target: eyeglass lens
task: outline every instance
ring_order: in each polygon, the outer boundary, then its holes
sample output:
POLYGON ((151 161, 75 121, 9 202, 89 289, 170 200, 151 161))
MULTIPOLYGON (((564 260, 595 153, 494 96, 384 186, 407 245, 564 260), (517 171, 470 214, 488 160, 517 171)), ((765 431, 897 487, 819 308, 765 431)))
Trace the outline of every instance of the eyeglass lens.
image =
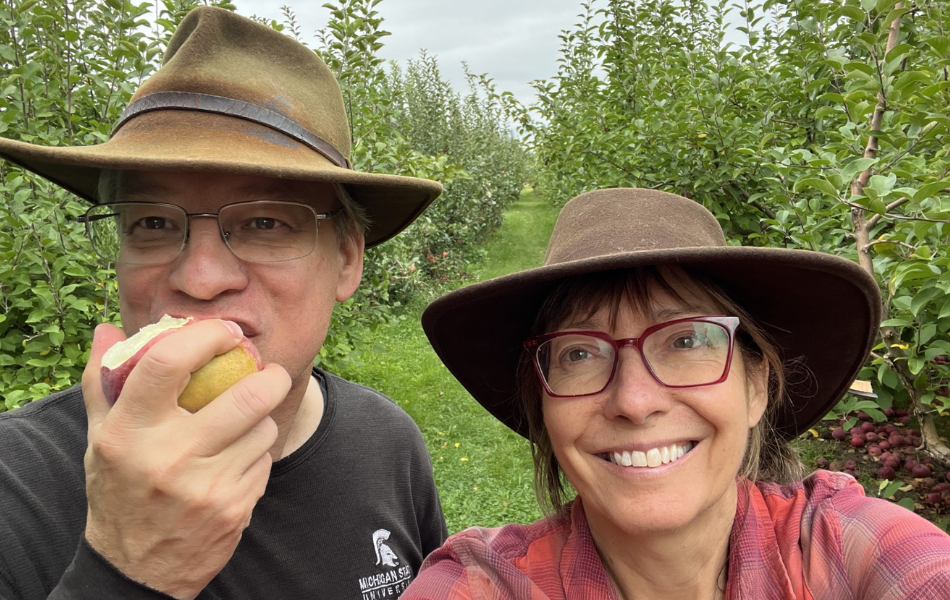
MULTIPOLYGON (((87 214, 91 240, 98 253, 108 260, 130 264, 161 264, 174 260, 184 246, 188 229, 188 217, 182 208, 171 205, 140 203, 118 203, 95 206, 87 214)), ((317 216, 310 207, 302 204, 269 201, 232 204, 222 207, 218 214, 219 227, 226 243, 238 258, 252 262, 275 262, 299 258, 309 254, 315 249, 318 224, 317 216)))
MULTIPOLYGON (((715 323, 692 321, 669 324, 656 330, 641 340, 643 359, 656 380, 667 386, 697 386, 715 382, 723 377, 730 356, 730 336, 727 328, 715 323)), ((556 395, 573 396, 599 393, 610 383, 617 361, 617 347, 606 340, 588 335, 567 333, 545 341, 538 346, 536 358, 539 369, 550 391, 556 395)))

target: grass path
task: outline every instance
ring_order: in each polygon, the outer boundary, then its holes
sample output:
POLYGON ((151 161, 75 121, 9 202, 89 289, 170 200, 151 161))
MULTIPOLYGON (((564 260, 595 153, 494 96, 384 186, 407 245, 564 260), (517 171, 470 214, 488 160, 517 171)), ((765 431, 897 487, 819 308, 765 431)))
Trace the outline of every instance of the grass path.
MULTIPOLYGON (((449 373, 432 350, 421 328, 419 317, 424 306, 412 307, 400 323, 372 334, 373 351, 365 355, 364 364, 346 375, 352 379, 370 386, 392 398, 412 416, 420 427, 432 457, 435 475, 450 532, 454 533, 470 525, 495 526, 511 522, 531 522, 541 516, 533 494, 531 457, 527 442, 499 423, 474 401, 449 373)), ((543 198, 527 193, 506 212, 504 223, 488 245, 486 259, 471 269, 481 280, 540 265, 557 213, 543 198)))

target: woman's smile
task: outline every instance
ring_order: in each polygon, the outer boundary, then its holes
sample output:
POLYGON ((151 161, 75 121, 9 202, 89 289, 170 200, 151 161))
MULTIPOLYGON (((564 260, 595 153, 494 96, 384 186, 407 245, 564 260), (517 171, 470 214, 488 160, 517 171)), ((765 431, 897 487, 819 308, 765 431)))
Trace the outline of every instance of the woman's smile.
POLYGON ((693 449, 694 445, 690 440, 684 443, 675 443, 653 447, 646 450, 614 450, 598 454, 601 458, 621 467, 654 469, 677 461, 693 449))

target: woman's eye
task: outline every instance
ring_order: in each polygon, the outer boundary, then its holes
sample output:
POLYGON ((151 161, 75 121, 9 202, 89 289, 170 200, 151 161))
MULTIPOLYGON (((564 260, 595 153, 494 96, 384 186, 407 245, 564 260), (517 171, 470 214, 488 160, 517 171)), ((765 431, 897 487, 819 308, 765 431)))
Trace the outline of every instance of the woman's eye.
POLYGON ((572 349, 567 352, 566 357, 568 361, 572 362, 576 362, 590 359, 592 355, 590 352, 584 349, 572 349))
POLYGON ((694 336, 680 336, 673 340, 672 346, 677 349, 691 349, 695 348, 700 345, 701 342, 694 336))

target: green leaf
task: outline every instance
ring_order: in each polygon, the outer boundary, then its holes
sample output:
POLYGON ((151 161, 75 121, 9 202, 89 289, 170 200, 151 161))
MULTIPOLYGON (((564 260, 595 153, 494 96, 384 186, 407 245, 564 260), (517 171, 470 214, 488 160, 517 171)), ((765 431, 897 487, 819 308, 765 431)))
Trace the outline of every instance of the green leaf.
POLYGON ((912 70, 903 73, 899 76, 893 86, 895 90, 899 91, 911 85, 921 83, 930 83, 933 79, 932 74, 928 74, 918 70, 912 70))
POLYGON ((893 318, 885 320, 881 323, 880 327, 904 327, 912 325, 914 322, 908 319, 898 318, 893 318))
POLYGON ((826 194, 833 197, 838 197, 838 191, 827 179, 815 177, 798 180, 794 187, 794 191, 797 193, 806 188, 813 188, 826 194))
POLYGON ((932 197, 944 190, 950 188, 950 180, 943 180, 927 184, 919 188, 913 199, 916 203, 932 197))
POLYGON ((914 297, 911 303, 911 311, 914 316, 917 317, 921 310, 923 308, 936 298, 944 295, 944 291, 931 287, 919 291, 914 297))
POLYGON ((925 42, 929 45, 941 56, 945 58, 950 57, 950 37, 943 35, 935 36, 925 40, 925 42))
POLYGON ((863 172, 878 162, 878 158, 859 158, 848 163, 841 171, 841 176, 844 181, 852 182, 858 174, 863 172))
MULTIPOLYGON (((877 0, 874 7, 875 11, 880 14, 890 10, 899 0, 877 0)), ((884 24, 886 25, 890 25, 891 21, 885 19, 884 24)))
POLYGON ((944 302, 938 314, 938 319, 943 319, 950 316, 950 296, 944 302))
POLYGON ((836 11, 839 15, 847 17, 858 22, 862 22, 867 18, 867 12, 858 7, 853 5, 846 5, 841 7, 836 11))
POLYGON ((904 485, 904 481, 898 481, 890 482, 887 480, 882 480, 880 490, 881 490, 880 497, 888 499, 893 498, 894 494, 904 485))
POLYGON ((914 49, 912 45, 905 43, 901 43, 892 48, 885 56, 885 61, 890 62, 898 58, 907 52, 914 49))
POLYGON ((882 199, 876 197, 871 199, 868 205, 869 210, 877 214, 882 215, 886 214, 886 206, 882 199))

